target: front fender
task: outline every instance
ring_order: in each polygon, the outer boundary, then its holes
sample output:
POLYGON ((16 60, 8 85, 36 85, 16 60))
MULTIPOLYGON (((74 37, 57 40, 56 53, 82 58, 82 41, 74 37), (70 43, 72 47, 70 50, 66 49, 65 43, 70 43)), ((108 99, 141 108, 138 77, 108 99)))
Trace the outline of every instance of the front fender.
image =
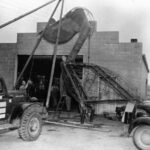
POLYGON ((22 116, 25 111, 28 111, 26 110, 32 108, 33 110, 34 111, 39 112, 41 114, 46 113, 46 109, 44 108, 43 108, 42 104, 35 102, 37 103, 24 102, 26 103, 21 103, 16 106, 13 110, 12 114, 11 114, 9 122, 12 123, 13 121, 13 120, 17 119, 21 119, 22 116))
POLYGON ((130 126, 129 124, 128 133, 130 134, 133 130, 135 128, 138 126, 143 125, 149 125, 150 127, 150 117, 141 117, 137 118, 131 122, 130 126))

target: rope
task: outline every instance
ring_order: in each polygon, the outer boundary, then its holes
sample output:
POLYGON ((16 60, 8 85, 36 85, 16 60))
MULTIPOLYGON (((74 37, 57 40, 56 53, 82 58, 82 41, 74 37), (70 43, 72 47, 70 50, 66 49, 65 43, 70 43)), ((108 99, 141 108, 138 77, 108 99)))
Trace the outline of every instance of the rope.
POLYGON ((31 14, 44 7, 50 4, 55 1, 57 0, 52 0, 34 9, 33 10, 26 13, 22 15, 7 22, 1 25, 0 24, 0 29, 6 27, 4 26, 8 26, 8 25, 13 23, 31 14))

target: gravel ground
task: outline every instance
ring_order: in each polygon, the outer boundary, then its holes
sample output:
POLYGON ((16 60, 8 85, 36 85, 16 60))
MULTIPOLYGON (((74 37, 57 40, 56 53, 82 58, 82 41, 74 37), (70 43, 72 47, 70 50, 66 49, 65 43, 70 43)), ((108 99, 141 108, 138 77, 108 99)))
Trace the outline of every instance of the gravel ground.
POLYGON ((115 121, 111 121, 104 119, 96 119, 93 123, 97 125, 97 128, 82 129, 78 128, 66 127, 47 123, 43 126, 43 130, 41 135, 37 141, 31 142, 26 142, 21 140, 18 136, 18 135, 17 131, 14 131, 3 134, 0 134, 0 148, 3 150, 29 150, 27 149, 34 150, 137 150, 134 145, 131 137, 127 137, 126 133, 127 129, 127 125, 125 125, 119 122, 115 121))

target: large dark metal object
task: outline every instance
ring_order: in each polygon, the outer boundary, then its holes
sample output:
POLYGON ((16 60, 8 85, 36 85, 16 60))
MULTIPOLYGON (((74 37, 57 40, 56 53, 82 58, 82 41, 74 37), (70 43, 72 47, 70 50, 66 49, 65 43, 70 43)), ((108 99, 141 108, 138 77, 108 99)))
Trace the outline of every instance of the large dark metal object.
POLYGON ((77 55, 85 41, 92 32, 92 28, 85 12, 87 11, 89 11, 82 8, 75 8, 70 11, 62 18, 61 23, 62 21, 61 26, 60 33, 59 37, 57 37, 57 35, 59 27, 59 22, 61 21, 58 21, 52 25, 48 27, 43 35, 43 38, 47 41, 51 43, 55 43, 57 39, 58 38, 58 44, 63 44, 69 41, 78 33, 79 33, 79 36, 72 49, 69 55, 67 60, 68 62, 73 61, 74 61, 77 55))
MULTIPOLYGON (((79 36, 72 49, 70 53, 67 58, 67 62, 69 63, 74 61, 76 57, 79 52, 85 41, 90 35, 92 32, 92 28, 87 17, 85 13, 85 11, 88 11, 81 8, 77 8, 70 11, 61 19, 52 25, 48 27, 43 35, 43 38, 47 41, 51 43, 53 43, 62 44, 67 42, 72 39, 72 38, 75 34, 79 33, 79 36), (60 26, 60 21, 61 23, 61 29, 60 26), (58 33, 59 31, 59 35, 58 37, 58 33)), ((51 89, 53 74, 54 68, 52 68, 51 73, 49 87, 46 103, 47 108, 49 106, 49 102, 51 89)), ((57 49, 54 49, 54 61, 56 57, 57 52, 56 54, 57 49)), ((41 35, 44 32, 40 32, 41 35)), ((52 62, 54 62, 53 65, 54 66, 55 61, 52 62)))
MULTIPOLYGON (((43 38, 47 41, 51 43, 53 43, 62 44, 67 42, 72 39, 72 38, 75 34, 79 33, 79 36, 71 51, 69 55, 68 54, 67 62, 71 62, 74 61, 77 55, 81 48, 88 36, 90 36, 91 31, 91 27, 87 17, 85 13, 85 10, 81 8, 77 8, 70 11, 61 19, 55 23, 45 30, 45 33, 43 34, 43 38), (60 21, 61 23, 61 29, 60 26, 60 21), (59 32, 59 37, 58 35, 59 32)), ((52 67, 50 79, 49 87, 46 103, 47 108, 49 106, 49 102, 52 82, 54 69, 56 56, 57 49, 58 48, 54 49, 54 55, 52 67)), ((42 31, 41 33, 43 33, 42 31)))

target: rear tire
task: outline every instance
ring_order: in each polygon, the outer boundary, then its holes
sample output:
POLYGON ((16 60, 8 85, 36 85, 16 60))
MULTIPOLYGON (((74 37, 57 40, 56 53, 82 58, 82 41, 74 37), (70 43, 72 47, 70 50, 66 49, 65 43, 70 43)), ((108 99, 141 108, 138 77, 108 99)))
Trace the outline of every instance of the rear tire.
POLYGON ((38 112, 34 111, 33 112, 30 108, 30 110, 25 112, 23 115, 22 120, 21 118, 21 123, 20 127, 18 131, 20 137, 25 141, 32 141, 36 140, 39 136, 42 130, 42 118, 40 114, 38 112))
POLYGON ((146 125, 142 125, 144 126, 140 126, 135 129, 133 136, 133 141, 136 147, 141 150, 150 150, 150 126, 146 125))

